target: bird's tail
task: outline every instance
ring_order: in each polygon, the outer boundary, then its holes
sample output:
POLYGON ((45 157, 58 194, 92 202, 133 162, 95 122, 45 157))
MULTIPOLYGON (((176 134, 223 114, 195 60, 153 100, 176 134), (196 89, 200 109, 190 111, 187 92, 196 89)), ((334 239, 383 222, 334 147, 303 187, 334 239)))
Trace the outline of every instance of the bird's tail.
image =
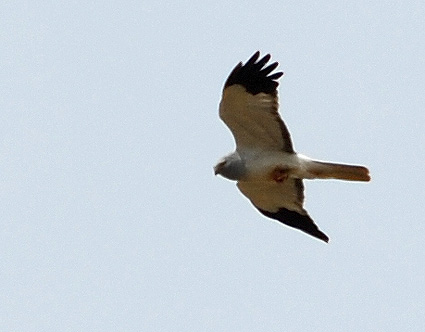
POLYGON ((311 160, 308 165, 308 172, 311 174, 312 178, 321 179, 335 179, 353 181, 370 181, 369 171, 366 167, 354 165, 339 164, 319 161, 311 160))

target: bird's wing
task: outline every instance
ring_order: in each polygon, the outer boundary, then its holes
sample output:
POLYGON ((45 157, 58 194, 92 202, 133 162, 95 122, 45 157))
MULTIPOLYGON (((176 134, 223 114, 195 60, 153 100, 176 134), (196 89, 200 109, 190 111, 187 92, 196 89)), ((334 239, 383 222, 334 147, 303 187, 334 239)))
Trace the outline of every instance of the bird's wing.
POLYGON ((253 204, 262 214, 268 217, 279 221, 288 226, 293 227, 324 241, 328 242, 329 238, 323 232, 322 233, 303 207, 304 195, 304 187, 301 179, 288 178, 282 182, 267 181, 261 182, 245 182, 239 181, 237 185, 239 189, 253 204))
POLYGON ((233 70, 227 80, 224 87, 222 99, 220 103, 220 117, 230 129, 235 139, 238 151, 259 149, 261 150, 294 152, 289 132, 278 113, 277 80, 284 74, 280 72, 269 75, 278 65, 277 61, 268 66, 264 67, 270 59, 270 55, 268 54, 259 60, 260 53, 256 52, 245 64, 239 63, 233 70))

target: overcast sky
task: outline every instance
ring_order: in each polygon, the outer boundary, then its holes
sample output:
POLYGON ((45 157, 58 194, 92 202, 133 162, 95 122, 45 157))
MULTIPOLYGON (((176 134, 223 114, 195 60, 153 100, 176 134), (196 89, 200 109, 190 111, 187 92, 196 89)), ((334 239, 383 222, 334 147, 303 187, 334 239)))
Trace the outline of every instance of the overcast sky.
POLYGON ((3 1, 0 7, 0 224, 0 330, 5 331, 284 331, 295 332, 348 331, 425 331, 425 178, 425 3, 421 1, 167 1, 140 1, 3 1), (296 151, 315 158, 369 166, 372 182, 306 181, 306 208, 331 241, 327 244, 262 216, 230 181, 214 176, 212 167, 219 158, 234 149, 233 137, 218 117, 218 105, 225 79, 238 62, 247 60, 256 50, 270 54, 284 72, 279 88, 281 113, 291 133, 296 151))

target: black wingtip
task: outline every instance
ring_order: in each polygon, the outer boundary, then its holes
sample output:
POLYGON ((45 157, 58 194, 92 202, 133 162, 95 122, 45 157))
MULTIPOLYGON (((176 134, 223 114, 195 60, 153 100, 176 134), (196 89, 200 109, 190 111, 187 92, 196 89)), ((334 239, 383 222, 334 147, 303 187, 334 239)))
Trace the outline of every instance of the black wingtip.
POLYGON ((329 243, 329 237, 325 234, 319 230, 319 231, 316 237, 321 240, 327 243, 329 243))
POLYGON ((277 61, 263 68, 269 61, 271 57, 269 53, 260 59, 260 52, 256 51, 244 65, 240 62, 232 71, 225 83, 225 88, 237 84, 244 86, 249 93, 255 95, 261 92, 269 94, 275 93, 279 83, 276 80, 280 78, 283 74, 283 72, 279 72, 269 75, 278 65, 277 61))
POLYGON ((304 215, 294 211, 289 210, 285 208, 281 208, 276 212, 272 212, 260 209, 258 209, 262 214, 270 218, 277 220, 286 225, 300 230, 327 243, 329 242, 329 238, 326 234, 319 230, 318 226, 314 222, 308 215, 304 215))

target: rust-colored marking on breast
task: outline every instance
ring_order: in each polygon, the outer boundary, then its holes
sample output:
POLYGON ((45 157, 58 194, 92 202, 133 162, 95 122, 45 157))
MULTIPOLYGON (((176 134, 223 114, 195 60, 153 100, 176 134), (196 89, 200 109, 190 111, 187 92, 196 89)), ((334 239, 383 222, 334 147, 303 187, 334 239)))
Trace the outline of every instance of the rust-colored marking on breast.
POLYGON ((277 167, 273 169, 273 170, 270 174, 271 179, 275 181, 276 182, 280 183, 284 181, 288 178, 289 172, 289 168, 277 167))

